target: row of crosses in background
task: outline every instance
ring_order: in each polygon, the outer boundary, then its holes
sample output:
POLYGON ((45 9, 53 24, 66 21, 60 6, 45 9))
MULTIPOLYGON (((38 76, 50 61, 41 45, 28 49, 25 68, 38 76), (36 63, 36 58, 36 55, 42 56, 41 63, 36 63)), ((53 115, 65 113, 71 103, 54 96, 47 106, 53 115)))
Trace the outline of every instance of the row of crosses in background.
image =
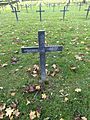
POLYGON ((46 52, 62 51, 63 47, 64 46, 45 46, 45 31, 41 30, 39 30, 38 33, 38 39, 39 47, 22 47, 21 49, 22 53, 35 53, 39 52, 40 56, 40 64, 41 78, 41 82, 44 82, 46 79, 46 67, 45 69, 46 61, 45 63, 46 59, 45 56, 46 52))
MULTIPOLYGON (((18 14, 16 13, 21 12, 15 8, 17 7, 15 7, 10 4, 11 8, 12 8, 12 12, 15 13, 16 19, 18 22, 18 14)), ((67 11, 68 11, 68 8, 69 4, 66 5, 66 7, 65 5, 63 10, 60 10, 60 12, 63 12, 63 22, 65 20, 65 16, 67 11)), ((39 8, 40 9, 35 12, 39 12, 40 20, 41 22, 42 20, 42 12, 45 12, 45 10, 42 10, 42 6, 40 2, 39 8)), ((90 9, 90 5, 87 10, 86 8, 85 11, 87 11, 86 15, 86 19, 87 19, 89 14, 90 9)), ((27 8, 27 4, 25 5, 26 7, 27 12, 28 12, 27 8)), ((82 5, 81 3, 80 6, 82 5)))

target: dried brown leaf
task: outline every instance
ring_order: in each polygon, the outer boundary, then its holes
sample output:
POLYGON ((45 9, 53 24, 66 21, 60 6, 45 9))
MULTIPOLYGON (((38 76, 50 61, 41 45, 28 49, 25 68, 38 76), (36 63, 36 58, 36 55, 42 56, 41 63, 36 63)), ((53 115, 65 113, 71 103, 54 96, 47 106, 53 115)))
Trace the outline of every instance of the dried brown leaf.
POLYGON ((0 119, 3 119, 4 115, 4 114, 1 110, 0 112, 0 119))
POLYGON ((36 118, 37 116, 36 117, 36 112, 34 111, 30 111, 29 117, 30 115, 30 120, 32 120, 36 118))
POLYGON ((5 103, 0 103, 0 111, 4 110, 5 109, 6 105, 5 103))
POLYGON ((9 119, 11 117, 14 111, 14 108, 13 110, 10 106, 9 108, 6 108, 5 112, 6 110, 6 116, 9 116, 9 119))

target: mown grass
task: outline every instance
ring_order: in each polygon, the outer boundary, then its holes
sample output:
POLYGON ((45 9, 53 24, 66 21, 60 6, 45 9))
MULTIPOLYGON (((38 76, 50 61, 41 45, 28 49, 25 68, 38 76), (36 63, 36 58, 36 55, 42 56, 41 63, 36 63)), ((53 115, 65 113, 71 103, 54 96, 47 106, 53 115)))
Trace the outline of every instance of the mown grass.
MULTIPOLYGON (((16 119, 23 120, 29 120, 29 114, 31 110, 35 110, 39 107, 41 107, 41 114, 39 120, 43 120, 48 117, 52 120, 58 120, 62 118, 66 120, 73 120, 75 115, 78 114, 87 117, 88 120, 90 119, 90 62, 90 26, 89 28, 90 22, 90 15, 86 21, 85 16, 86 12, 83 10, 88 7, 85 5, 81 8, 80 12, 77 5, 73 5, 69 7, 69 11, 66 15, 65 21, 62 20, 62 14, 58 11, 64 7, 62 6, 55 8, 55 12, 52 12, 52 8, 43 7, 47 12, 43 13, 42 17, 43 21, 41 23, 39 20, 39 14, 35 12, 39 7, 33 7, 32 11, 30 10, 27 14, 24 7, 18 15, 20 20, 17 22, 14 15, 8 7, 3 12, 1 9, 0 20, 0 76, 0 87, 4 87, 0 92, 0 101, 7 104, 7 108, 13 101, 17 100, 19 103, 18 108, 21 113, 19 118, 16 119), (48 45, 63 45, 65 49, 61 52, 46 53, 46 62, 49 66, 48 67, 49 70, 52 70, 52 64, 56 64, 60 69, 60 71, 55 77, 47 76, 47 80, 49 81, 49 84, 45 86, 46 88, 44 92, 49 98, 42 101, 40 92, 35 98, 35 93, 29 94, 27 93, 23 94, 23 86, 27 84, 37 84, 41 77, 36 78, 29 76, 26 70, 31 67, 32 68, 34 64, 39 64, 39 54, 22 54, 20 50, 22 46, 36 46, 38 30, 45 30, 46 34, 46 40, 48 45), (12 56, 17 58, 20 60, 16 64, 12 65, 11 60, 12 56), (79 54, 83 54, 84 60, 76 60, 74 56, 79 54), (75 90, 76 88, 80 88, 81 92, 76 94, 75 90), (76 71, 71 70, 71 66, 76 66, 76 71), (64 101, 66 93, 69 100, 66 102, 64 101), (15 91, 15 96, 11 96, 11 91, 15 91), (30 104, 26 105, 27 99, 30 100, 30 104), (6 63, 9 64, 5 67, 1 66, 6 63), (15 72, 17 68, 19 71, 15 72), (61 91, 61 90, 63 90, 63 96, 61 91), (15 53, 16 50, 19 53, 15 53), (86 48, 89 46, 88 50, 86 48)), ((4 118, 6 120, 8 119, 5 116, 4 118)))

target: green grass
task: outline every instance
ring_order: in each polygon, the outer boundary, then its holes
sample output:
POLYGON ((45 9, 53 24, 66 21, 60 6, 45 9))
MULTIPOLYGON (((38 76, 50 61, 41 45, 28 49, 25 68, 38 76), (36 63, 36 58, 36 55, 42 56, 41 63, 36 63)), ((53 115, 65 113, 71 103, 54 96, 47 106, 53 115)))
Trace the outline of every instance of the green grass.
MULTIPOLYGON (((7 107, 11 105, 12 102, 16 100, 19 102, 18 107, 20 113, 20 117, 15 119, 22 120, 29 120, 29 114, 31 110, 36 110, 39 105, 41 108, 41 114, 39 120, 44 120, 44 118, 50 117, 50 120, 58 120, 63 117, 66 120, 73 120, 75 115, 80 113, 80 115, 87 117, 88 120, 90 120, 90 64, 90 15, 86 21, 85 16, 86 12, 83 9, 87 8, 85 4, 79 12, 77 5, 74 6, 70 6, 69 11, 66 15, 65 21, 62 20, 62 13, 60 13, 58 8, 59 7, 55 8, 56 12, 52 12, 52 8, 50 8, 49 12, 43 13, 42 17, 43 21, 39 23, 39 14, 35 12, 39 7, 34 7, 32 12, 26 13, 26 10, 24 8, 18 15, 20 20, 17 22, 13 13, 7 7, 3 12, 1 9, 0 18, 0 87, 3 87, 3 90, 0 90, 0 101, 7 104, 7 107), (23 86, 27 84, 38 84, 40 77, 36 78, 29 76, 26 70, 30 67, 32 68, 34 64, 39 64, 39 54, 22 54, 20 50, 22 46, 35 46, 35 42, 37 42, 37 36, 38 30, 45 30, 46 36, 45 40, 46 40, 48 45, 63 45, 65 49, 61 52, 46 53, 46 63, 49 64, 48 69, 52 70, 51 64, 56 64, 61 71, 57 75, 53 77, 47 75, 47 79, 49 82, 49 84, 45 86, 46 88, 44 92, 48 97, 48 99, 42 100, 41 97, 41 93, 37 94, 35 98, 35 93, 28 94, 28 93, 23 94, 23 86), (79 54, 83 54, 84 60, 80 61, 75 59, 75 55, 79 54), (15 57, 20 60, 14 65, 11 64, 11 57, 15 57), (76 66, 76 72, 72 71, 70 66, 76 66), (68 101, 64 103, 64 99, 66 94, 68 94, 68 101), (76 88, 80 88, 81 92, 76 94, 75 90, 76 88), (11 91, 15 91, 16 95, 11 97, 11 91), (30 100, 30 104, 26 106, 26 99, 30 100), (6 64, 5 63, 9 64, 5 67, 2 67, 2 64, 6 64), (59 92, 63 89, 63 95, 59 92), (19 71, 15 72, 16 69, 19 69, 19 71), (87 46, 89 46, 89 49, 87 50, 87 46), (16 50, 19 53, 15 53, 16 50), (4 55, 1 53, 5 53, 4 55)), ((48 10, 47 6, 42 9, 48 10)), ((4 117, 4 120, 6 120, 9 118, 4 117)), ((61 5, 60 9, 64 8, 61 5)))

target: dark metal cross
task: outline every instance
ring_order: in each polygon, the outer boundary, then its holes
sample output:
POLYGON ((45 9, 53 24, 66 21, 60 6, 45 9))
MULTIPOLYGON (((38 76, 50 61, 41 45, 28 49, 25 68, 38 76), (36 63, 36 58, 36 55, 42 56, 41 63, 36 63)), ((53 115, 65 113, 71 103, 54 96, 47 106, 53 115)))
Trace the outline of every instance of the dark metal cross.
POLYGON ((55 3, 52 5, 53 9, 53 13, 55 11, 55 7, 56 5, 55 3))
POLYGON ((17 11, 15 6, 14 8, 13 6, 13 11, 11 12, 15 13, 16 19, 18 22, 18 16, 17 12, 21 12, 19 11, 17 11))
POLYGON ((25 4, 26 11, 28 14, 28 6, 29 5, 25 4))
POLYGON ((84 10, 87 11, 86 18, 86 20, 89 14, 90 9, 90 5, 87 7, 89 8, 84 10))
POLYGON ((65 9, 67 8, 66 7, 65 5, 63 10, 60 10, 60 12, 63 12, 63 20, 64 20, 66 12, 70 10, 65 9))
POLYGON ((63 47, 64 46, 45 46, 45 31, 41 30, 39 30, 38 33, 38 37, 39 47, 22 47, 21 49, 22 53, 32 53, 39 52, 40 56, 40 64, 41 74, 41 78, 42 82, 46 80, 46 70, 45 65, 46 61, 45 63, 46 60, 45 57, 45 53, 48 52, 61 51, 62 51, 63 47))
POLYGON ((83 7, 83 3, 81 1, 79 4, 79 10, 80 12, 82 5, 83 7))
POLYGON ((40 2, 39 9, 39 10, 35 11, 40 13, 40 21, 42 21, 42 18, 41 13, 46 11, 44 10, 42 10, 42 6, 40 2))
POLYGON ((67 10, 70 4, 69 2, 64 6, 66 6, 66 10, 67 10))

